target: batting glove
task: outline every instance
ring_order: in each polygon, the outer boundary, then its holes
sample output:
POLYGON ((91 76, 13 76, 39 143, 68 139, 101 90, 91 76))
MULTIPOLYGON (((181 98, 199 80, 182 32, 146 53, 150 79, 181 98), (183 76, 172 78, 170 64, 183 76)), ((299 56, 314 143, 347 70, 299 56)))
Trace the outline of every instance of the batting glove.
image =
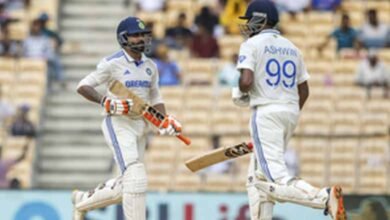
POLYGON ((133 104, 133 100, 131 99, 113 99, 108 97, 104 97, 101 103, 101 104, 105 110, 106 113, 110 115, 124 115, 129 113, 133 104))
POLYGON ((232 95, 233 103, 238 106, 241 107, 245 107, 249 106, 250 100, 249 94, 248 93, 244 93, 240 91, 238 87, 234 87, 233 89, 232 87, 232 95))
POLYGON ((182 131, 182 126, 180 122, 176 120, 173 116, 167 115, 163 121, 162 122, 159 128, 159 134, 162 135, 166 135, 175 136, 179 135, 182 131))

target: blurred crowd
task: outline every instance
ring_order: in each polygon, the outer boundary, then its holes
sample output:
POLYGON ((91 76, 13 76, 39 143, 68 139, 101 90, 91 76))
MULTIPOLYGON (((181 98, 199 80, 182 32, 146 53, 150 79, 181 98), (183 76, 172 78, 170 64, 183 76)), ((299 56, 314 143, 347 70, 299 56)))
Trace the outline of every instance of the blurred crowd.
MULTIPOLYGON (((217 0, 218 4, 213 7, 205 6, 192 18, 188 18, 185 12, 179 13, 176 20, 176 25, 166 28, 164 36, 160 38, 153 37, 153 49, 147 54, 156 60, 160 73, 160 85, 165 86, 179 85, 182 83, 181 70, 177 63, 169 58, 168 50, 190 50, 190 57, 197 58, 220 58, 220 50, 218 42, 218 38, 222 36, 240 34, 238 16, 244 14, 249 0, 217 0)), ((384 97, 388 97, 388 89, 390 82, 390 71, 378 56, 377 51, 384 48, 390 48, 390 25, 382 21, 375 9, 368 8, 365 13, 365 23, 360 27, 352 27, 348 13, 342 7, 342 0, 274 0, 281 14, 286 13, 290 15, 292 20, 300 13, 306 13, 312 11, 323 11, 341 15, 340 24, 317 46, 318 52, 322 52, 333 38, 336 42, 336 54, 343 50, 355 50, 357 59, 361 59, 361 64, 357 67, 356 78, 356 84, 366 88, 369 97, 371 87, 384 87, 384 97)), ((218 81, 221 86, 236 86, 239 73, 235 69, 237 56, 235 53, 218 72, 218 81)), ((166 12, 167 0, 145 0, 137 2, 138 11, 149 12, 166 12)), ((149 21, 148 25, 152 30, 155 24, 149 21)), ((279 29, 283 34, 283 29, 279 29)))
POLYGON ((29 25, 29 33, 27 37, 23 39, 13 36, 10 26, 17 24, 21 22, 26 22, 12 16, 13 11, 27 10, 30 4, 30 0, 0 0, 0 27, 1 31, 0 38, 0 57, 19 58, 41 59, 47 61, 48 88, 50 92, 52 89, 52 82, 58 82, 63 87, 65 87, 65 83, 60 58, 60 49, 63 43, 63 39, 60 37, 59 33, 49 28, 48 25, 50 18, 47 13, 43 12, 38 16, 28 21, 29 25))
MULTIPOLYGON (((365 19, 364 24, 358 28, 351 25, 349 14, 342 7, 342 0, 274 0, 281 15, 285 14, 292 20, 297 19, 297 15, 315 11, 333 13, 335 18, 341 17, 340 24, 319 43, 316 48, 320 55, 333 39, 336 43, 335 54, 340 55, 341 51, 350 50, 354 55, 353 59, 359 60, 355 75, 355 85, 367 88, 367 97, 370 98, 372 87, 383 87, 383 97, 389 97, 390 75, 390 70, 377 54, 380 49, 390 49, 390 25, 384 22, 375 9, 367 8, 364 15, 365 19)), ((190 58, 218 59, 222 58, 218 41, 223 36, 240 35, 239 25, 240 21, 238 17, 244 14, 249 0, 218 0, 218 4, 213 7, 205 6, 192 18, 190 13, 182 12, 178 14, 174 25, 166 28, 162 37, 153 36, 153 43, 152 50, 147 54, 155 59, 160 73, 160 86, 168 86, 183 85, 183 71, 178 63, 169 57, 169 51, 190 51, 190 58)), ((225 62, 216 73, 218 86, 236 87, 238 82, 239 73, 235 68, 238 56, 238 50, 225 62)), ((208 175, 229 173, 235 175, 237 171, 237 164, 233 161, 228 161, 211 167, 204 172, 200 173, 206 183, 208 175)), ((143 0, 138 3, 137 11, 146 12, 167 12, 167 0, 143 0)), ((292 148, 288 148, 285 155, 287 166, 291 175, 299 175, 300 170, 297 152, 292 148)), ((220 136, 212 136, 213 149, 221 147, 219 140, 220 136)), ((149 21, 148 25, 153 31, 156 24, 149 21)), ((286 32, 279 27, 281 34, 286 32)))
POLYGON ((29 117, 30 106, 26 104, 22 104, 15 109, 15 107, 4 99, 2 95, 2 89, 0 84, 0 135, 2 136, 0 139, 0 188, 20 188, 20 181, 16 178, 8 179, 7 174, 14 166, 25 159, 27 151, 30 145, 30 141, 35 138, 37 134, 35 126, 31 121, 29 117), (25 137, 27 141, 24 146, 21 155, 15 158, 3 158, 3 146, 8 137, 25 137))

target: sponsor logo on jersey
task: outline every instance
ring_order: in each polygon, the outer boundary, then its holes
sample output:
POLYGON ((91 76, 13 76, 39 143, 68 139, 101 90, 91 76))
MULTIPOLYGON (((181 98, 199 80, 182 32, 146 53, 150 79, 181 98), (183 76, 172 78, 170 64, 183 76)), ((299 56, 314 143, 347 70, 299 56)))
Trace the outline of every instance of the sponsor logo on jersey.
POLYGON ((246 58, 246 56, 244 55, 240 55, 238 58, 239 63, 242 63, 246 58))
POLYGON ((125 82, 125 86, 128 88, 150 88, 151 86, 151 82, 146 80, 128 80, 125 82))
POLYGON ((147 75, 151 76, 152 74, 152 70, 149 68, 147 68, 146 71, 147 75))
POLYGON ((130 75, 130 71, 128 70, 126 70, 123 75, 130 75))

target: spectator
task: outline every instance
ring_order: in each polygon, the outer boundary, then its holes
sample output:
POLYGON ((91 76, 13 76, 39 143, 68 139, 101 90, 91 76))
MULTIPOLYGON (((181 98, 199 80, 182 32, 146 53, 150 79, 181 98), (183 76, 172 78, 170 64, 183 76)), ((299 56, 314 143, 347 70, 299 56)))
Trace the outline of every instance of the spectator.
POLYGON ((0 0, 0 24, 2 24, 8 17, 9 19, 9 16, 6 10, 6 6, 4 0, 0 0))
POLYGON ((234 87, 238 87, 238 79, 240 75, 239 71, 236 68, 236 63, 238 59, 238 55, 237 54, 233 54, 230 61, 225 64, 220 71, 218 75, 218 77, 219 85, 226 86, 234 87))
POLYGON ((31 121, 29 120, 28 115, 30 108, 28 105, 21 105, 19 109, 16 117, 12 123, 11 128, 11 135, 14 136, 21 136, 34 137, 36 136, 36 132, 35 127, 31 121))
POLYGON ((202 58, 220 57, 219 56, 219 47, 217 41, 211 34, 205 26, 199 24, 198 31, 194 37, 192 43, 191 48, 191 52, 192 56, 202 58))
POLYGON ((165 44, 160 44, 157 48, 157 58, 154 60, 157 66, 159 74, 159 84, 162 86, 170 86, 179 85, 180 83, 180 72, 178 67, 176 63, 172 61, 169 60, 168 53, 168 48, 165 44))
POLYGON ((9 130, 5 128, 7 128, 10 121, 15 112, 15 110, 12 105, 5 101, 3 95, 2 91, 2 87, 0 84, 0 128, 1 129, 9 130))
POLYGON ((192 36, 192 33, 190 29, 186 27, 186 14, 184 13, 180 13, 178 17, 176 26, 167 29, 165 35, 167 42, 167 43, 169 47, 174 48, 181 49, 185 47, 189 47, 192 36))
POLYGON ((166 1, 164 0, 137 0, 137 8, 142 11, 149 12, 165 11, 166 9, 166 1))
POLYGON ((335 11, 339 8, 341 4, 341 0, 312 0, 311 4, 311 8, 314 10, 323 11, 335 11))
POLYGON ((30 0, 7 0, 6 6, 7 10, 11 11, 12 10, 18 10, 22 9, 27 8, 30 6, 30 0))
POLYGON ((49 38, 42 34, 42 23, 38 20, 34 20, 31 25, 30 36, 27 37, 23 43, 23 46, 24 56, 30 58, 38 58, 48 60, 53 58, 53 48, 49 38))
POLYGON ((0 47, 0 56, 11 57, 16 57, 20 55, 21 46, 19 42, 15 41, 10 38, 10 34, 8 26, 8 22, 1 27, 0 47))
POLYGON ((47 62, 48 80, 48 84, 47 84, 49 91, 52 91, 53 82, 53 78, 59 79, 60 77, 57 78, 56 74, 53 75, 54 70, 53 63, 55 59, 55 54, 54 50, 53 45, 49 38, 42 33, 42 22, 36 19, 32 22, 30 30, 30 35, 24 40, 23 45, 23 53, 24 57, 32 58, 43 59, 47 62))
POLYGON ((297 13, 304 11, 305 11, 310 7, 311 1, 309 0, 297 0, 293 1, 289 0, 274 0, 274 1, 277 5, 279 13, 280 12, 287 12, 294 15, 297 13))
POLYGON ((370 97, 371 95, 371 88, 377 86, 384 88, 384 96, 387 97, 388 95, 388 90, 390 74, 386 70, 385 64, 379 60, 375 50, 370 50, 368 54, 366 59, 365 59, 360 63, 356 73, 356 83, 361 86, 365 87, 367 90, 367 96, 370 97))
POLYGON ((367 11, 367 23, 363 25, 360 31, 360 33, 359 38, 364 47, 369 48, 382 48, 386 46, 387 42, 387 38, 390 34, 390 30, 389 26, 383 23, 379 22, 377 15, 377 11, 375 9, 371 9, 367 11))
POLYGON ((49 20, 49 17, 47 13, 43 13, 38 17, 38 21, 40 22, 42 29, 42 33, 54 42, 54 51, 53 56, 52 58, 48 60, 48 69, 49 73, 50 81, 54 80, 60 83, 64 89, 66 86, 64 78, 63 71, 60 58, 60 49, 63 43, 63 39, 61 37, 58 33, 54 31, 49 29, 47 25, 49 20))
POLYGON ((1 148, 0 151, 0 188, 8 188, 15 189, 20 188, 20 182, 18 179, 14 178, 12 180, 8 180, 7 177, 7 173, 18 163, 22 161, 26 158, 28 149, 30 144, 30 139, 29 139, 23 148, 22 154, 19 157, 15 159, 2 159, 1 156, 1 148))
POLYGON ((55 43, 55 48, 57 52, 59 51, 63 43, 63 40, 60 35, 56 32, 48 28, 48 22, 50 19, 49 15, 46 13, 41 13, 37 20, 40 22, 42 28, 42 32, 43 34, 51 39, 53 39, 55 43))
POLYGON ((201 26, 207 30, 207 32, 213 34, 215 29, 219 22, 219 21, 218 17, 214 14, 212 12, 207 6, 205 6, 201 8, 200 14, 196 15, 195 19, 195 23, 198 28, 202 27, 201 26))
POLYGON ((239 34, 240 30, 237 24, 241 23, 241 21, 238 17, 245 13, 246 9, 248 4, 249 4, 250 0, 243 0, 245 1, 239 0, 228 0, 226 5, 221 15, 220 16, 220 22, 225 28, 226 33, 231 34, 239 34))
POLYGON ((321 51, 329 42, 332 37, 337 41, 337 51, 339 51, 344 48, 353 48, 357 46, 357 33, 355 29, 350 26, 350 19, 348 15, 347 14, 343 14, 342 16, 341 23, 340 27, 335 29, 331 34, 327 36, 326 41, 317 48, 321 51))

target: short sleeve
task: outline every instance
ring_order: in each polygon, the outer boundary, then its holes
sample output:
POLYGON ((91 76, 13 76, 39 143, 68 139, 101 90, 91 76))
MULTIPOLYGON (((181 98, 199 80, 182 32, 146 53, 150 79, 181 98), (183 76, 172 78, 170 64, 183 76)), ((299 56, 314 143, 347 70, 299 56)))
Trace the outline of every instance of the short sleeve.
POLYGON ((302 56, 300 54, 299 66, 299 70, 297 79, 298 83, 298 85, 306 81, 310 78, 310 76, 305 65, 304 61, 302 56))
POLYGON ((103 59, 103 60, 99 62, 95 71, 94 71, 81 80, 78 86, 79 87, 86 85, 94 87, 96 87, 106 82, 110 81, 111 78, 110 63, 103 59))
POLYGON ((253 71, 255 70, 255 47, 251 46, 247 40, 246 42, 242 43, 240 49, 238 58, 237 63, 237 67, 236 65, 237 70, 244 69, 249 69, 253 71))

